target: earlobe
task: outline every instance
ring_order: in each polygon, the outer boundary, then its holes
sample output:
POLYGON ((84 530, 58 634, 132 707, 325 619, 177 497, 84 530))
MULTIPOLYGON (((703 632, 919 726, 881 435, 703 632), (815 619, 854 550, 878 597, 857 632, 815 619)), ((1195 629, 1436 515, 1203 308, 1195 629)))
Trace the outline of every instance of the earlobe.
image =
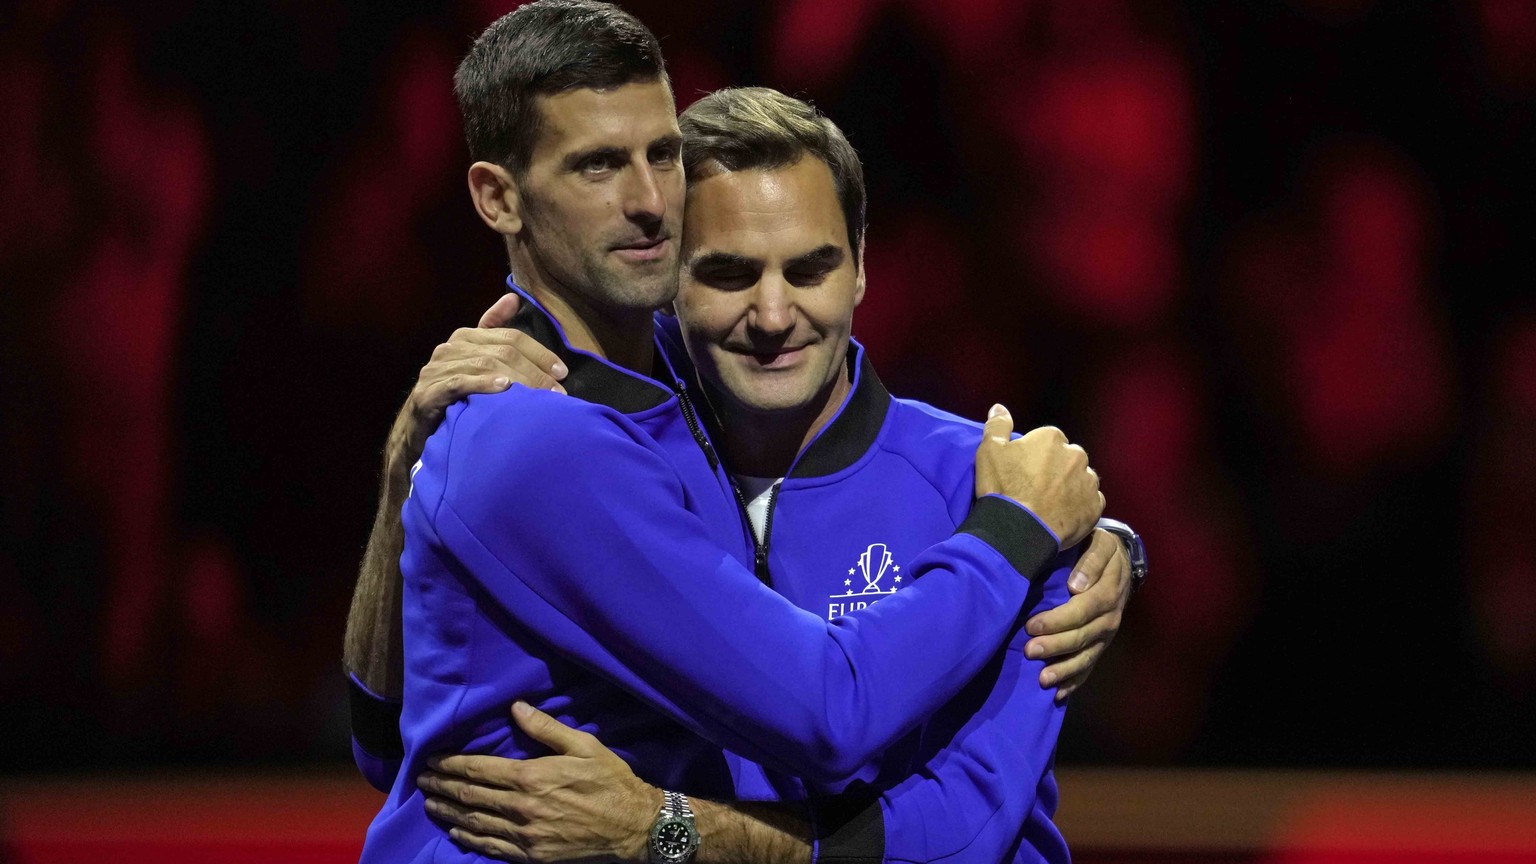
POLYGON ((522 230, 522 222, 518 189, 514 179, 505 167, 479 160, 470 166, 467 179, 473 205, 483 222, 497 232, 507 236, 515 235, 522 230))

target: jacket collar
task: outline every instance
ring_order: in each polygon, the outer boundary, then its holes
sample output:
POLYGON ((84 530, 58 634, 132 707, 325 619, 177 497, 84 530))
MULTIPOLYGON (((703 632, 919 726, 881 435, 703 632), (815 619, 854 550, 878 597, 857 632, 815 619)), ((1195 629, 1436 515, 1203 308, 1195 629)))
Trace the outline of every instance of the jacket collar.
MULTIPOLYGON (((883 427, 892 397, 878 377, 863 346, 851 339, 846 361, 853 385, 836 415, 795 459, 786 478, 815 478, 834 474, 854 464, 873 446, 883 427)), ((713 388, 705 386, 687 355, 677 322, 665 316, 657 316, 659 340, 670 350, 673 365, 686 370, 690 389, 697 390, 696 401, 711 405, 705 398, 713 388)), ((710 438, 719 442, 728 434, 722 431, 713 411, 702 411, 710 438)))
POLYGON ((852 380, 852 387, 839 411, 827 425, 798 456, 789 473, 788 478, 810 478, 831 475, 851 466, 872 448, 883 427, 892 398, 878 377, 862 346, 851 339, 847 361, 852 380))
POLYGON ((628 414, 638 413, 659 406, 675 395, 666 383, 679 380, 660 345, 657 349, 651 378, 644 377, 570 345, 560 324, 532 296, 508 277, 508 290, 522 297, 520 309, 508 326, 526 333, 558 356, 568 369, 568 375, 562 383, 569 395, 628 414))

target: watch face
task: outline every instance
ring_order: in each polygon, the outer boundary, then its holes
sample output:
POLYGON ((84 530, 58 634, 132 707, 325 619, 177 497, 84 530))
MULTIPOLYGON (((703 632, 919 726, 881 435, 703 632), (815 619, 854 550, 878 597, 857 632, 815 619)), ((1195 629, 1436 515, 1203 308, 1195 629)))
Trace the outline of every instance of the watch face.
POLYGON ((684 820, 667 820, 656 827, 652 840, 651 846, 657 857, 667 860, 685 860, 694 847, 695 837, 693 830, 684 820))

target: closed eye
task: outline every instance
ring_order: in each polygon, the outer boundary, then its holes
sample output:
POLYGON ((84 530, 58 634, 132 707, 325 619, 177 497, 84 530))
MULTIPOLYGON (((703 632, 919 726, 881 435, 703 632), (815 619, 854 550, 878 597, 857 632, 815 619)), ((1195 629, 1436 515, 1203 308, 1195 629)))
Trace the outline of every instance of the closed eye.
POLYGON ((826 268, 805 268, 787 271, 785 275, 788 282, 795 287, 813 287, 824 282, 827 276, 833 268, 826 268))
POLYGON ((691 271, 695 281, 718 290, 735 291, 747 289, 756 284, 759 279, 759 273, 755 271, 739 269, 714 269, 704 268, 691 271))

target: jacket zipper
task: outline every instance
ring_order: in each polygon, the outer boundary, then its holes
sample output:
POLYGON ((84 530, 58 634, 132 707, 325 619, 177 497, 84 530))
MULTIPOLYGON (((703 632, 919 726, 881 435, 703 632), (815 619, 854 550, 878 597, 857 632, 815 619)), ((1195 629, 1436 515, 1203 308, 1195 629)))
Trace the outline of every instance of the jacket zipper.
MULTIPOLYGON (((754 543, 754 573, 764 584, 772 586, 768 562, 769 545, 774 511, 779 491, 779 484, 775 484, 770 490, 763 534, 763 538, 760 542, 752 528, 746 499, 733 476, 729 481, 754 543)), ((683 382, 675 379, 674 386, 685 421, 694 439, 703 451, 712 470, 720 468, 720 460, 702 429, 683 382)))
POLYGON ((768 561, 769 545, 774 512, 781 483, 774 484, 770 489, 762 540, 758 539, 756 532, 752 526, 747 502, 744 494, 735 479, 731 477, 731 484, 743 518, 746 522, 754 544, 754 570, 756 577, 766 585, 772 585, 768 561))
POLYGON ((691 434, 698 445, 703 451, 712 470, 719 469, 720 461, 708 439, 704 434, 682 381, 676 380, 674 385, 685 420, 691 434))

